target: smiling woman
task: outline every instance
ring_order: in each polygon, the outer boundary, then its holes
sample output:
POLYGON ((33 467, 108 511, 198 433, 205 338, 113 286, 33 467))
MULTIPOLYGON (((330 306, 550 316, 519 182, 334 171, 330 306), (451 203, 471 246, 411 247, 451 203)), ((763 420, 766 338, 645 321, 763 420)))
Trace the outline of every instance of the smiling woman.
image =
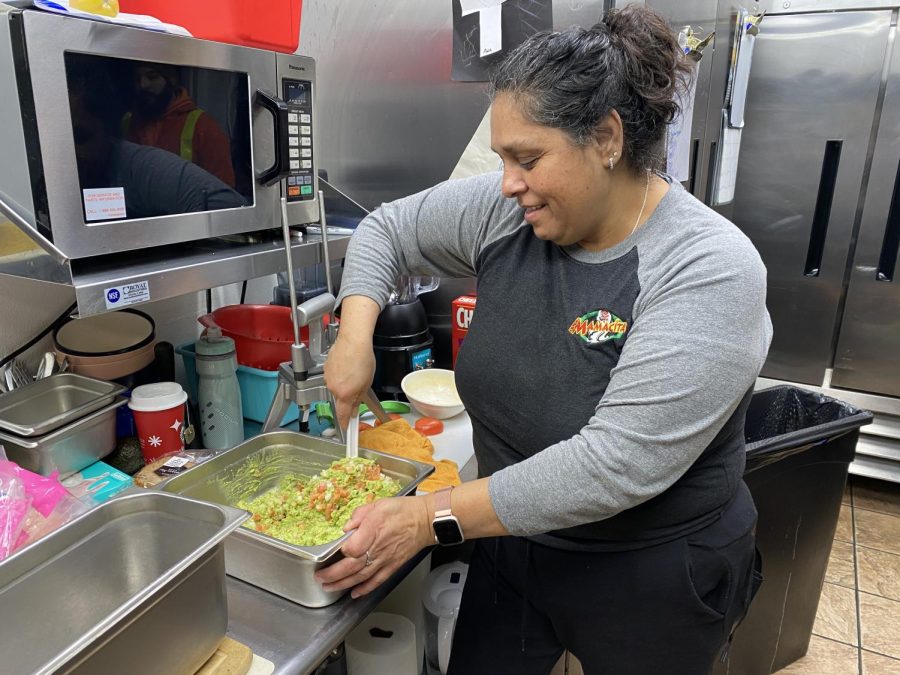
POLYGON ((565 647, 574 652, 589 673, 700 675, 707 672, 752 598, 755 509, 742 477, 745 453, 742 429, 749 396, 768 349, 772 330, 765 307, 765 270, 754 248, 737 228, 656 170, 661 140, 678 111, 676 85, 686 68, 672 31, 653 10, 632 6, 608 13, 596 26, 534 35, 510 54, 494 76, 491 143, 503 161, 503 172, 452 181, 383 206, 361 222, 349 245, 341 291, 342 328, 324 369, 342 425, 371 382, 373 327, 398 275, 478 276, 478 309, 456 363, 455 383, 472 423, 480 479, 426 497, 382 500, 353 514, 343 560, 317 574, 328 589, 353 588, 353 595, 368 593, 426 544, 476 540, 460 610, 449 667, 450 675, 547 674, 565 647))

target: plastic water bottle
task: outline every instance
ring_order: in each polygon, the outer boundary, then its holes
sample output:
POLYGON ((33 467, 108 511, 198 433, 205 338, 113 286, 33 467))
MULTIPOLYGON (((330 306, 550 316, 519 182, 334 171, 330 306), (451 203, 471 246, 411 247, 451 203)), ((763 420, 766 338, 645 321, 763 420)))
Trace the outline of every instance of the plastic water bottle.
POLYGON ((243 441, 243 422, 241 396, 236 373, 237 365, 234 341, 230 337, 223 336, 219 327, 209 327, 196 343, 196 358, 198 378, 198 398, 203 446, 208 449, 221 450, 232 448, 243 441))

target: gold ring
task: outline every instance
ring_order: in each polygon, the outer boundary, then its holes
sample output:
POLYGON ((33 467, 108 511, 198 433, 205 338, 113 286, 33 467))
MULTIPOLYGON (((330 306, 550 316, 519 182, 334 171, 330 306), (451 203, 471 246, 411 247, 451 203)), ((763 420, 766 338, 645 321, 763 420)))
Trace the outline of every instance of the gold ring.
POLYGON ((364 567, 368 567, 374 563, 374 559, 372 559, 368 550, 365 553, 365 560, 364 567))

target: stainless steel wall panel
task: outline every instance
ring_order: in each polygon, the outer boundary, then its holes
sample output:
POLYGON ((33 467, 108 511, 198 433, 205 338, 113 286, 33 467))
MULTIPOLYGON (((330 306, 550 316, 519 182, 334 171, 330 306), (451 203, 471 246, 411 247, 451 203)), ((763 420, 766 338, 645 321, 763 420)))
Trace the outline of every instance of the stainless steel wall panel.
POLYGON ((900 396, 900 272, 896 267, 897 240, 890 237, 891 229, 895 237, 900 226, 900 95, 900 53, 895 40, 875 148, 842 324, 836 351, 832 386, 896 396, 900 396), (888 260, 882 260, 882 250, 887 256, 888 260), (889 254, 895 256, 892 265, 889 254))
POLYGON ((451 8, 449 3, 408 0, 388 3, 336 2, 329 0, 310 0, 304 3, 299 53, 317 59, 319 94, 317 101, 320 168, 327 170, 329 181, 370 210, 382 202, 410 194, 446 179, 488 107, 485 83, 451 82, 451 8))
MULTIPOLYGON (((370 210, 380 203, 419 191, 447 179, 488 108, 487 84, 451 81, 452 15, 450 2, 427 2, 404 0, 389 3, 337 2, 330 0, 308 0, 304 4, 299 53, 317 59, 319 167, 327 170, 330 182, 370 210)), ((553 5, 554 27, 558 29, 574 25, 591 25, 602 16, 603 0, 585 0, 553 5)))
POLYGON ((809 384, 819 384, 832 359, 832 346, 847 259, 890 28, 891 11, 873 11, 766 17, 757 39, 751 72, 732 220, 752 239, 767 266, 769 283, 768 305, 775 332, 764 376, 809 384), (828 230, 822 238, 821 260, 809 266, 806 261, 817 231, 813 227, 815 206, 829 201, 825 190, 819 195, 827 142, 841 149, 829 217, 818 219, 828 230))

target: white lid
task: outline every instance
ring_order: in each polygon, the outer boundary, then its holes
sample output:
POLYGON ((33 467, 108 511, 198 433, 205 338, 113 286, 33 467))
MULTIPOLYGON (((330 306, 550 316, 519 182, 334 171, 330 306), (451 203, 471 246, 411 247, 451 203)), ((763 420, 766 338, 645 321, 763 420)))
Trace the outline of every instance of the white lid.
POLYGON ((132 392, 129 406, 132 410, 144 412, 153 412, 173 408, 184 403, 187 399, 187 395, 179 384, 174 382, 163 382, 143 385, 135 388, 132 392))
POLYGON ((449 616, 459 607, 468 571, 468 564, 457 561, 437 567, 429 573, 424 582, 423 603, 427 611, 436 617, 449 616))

